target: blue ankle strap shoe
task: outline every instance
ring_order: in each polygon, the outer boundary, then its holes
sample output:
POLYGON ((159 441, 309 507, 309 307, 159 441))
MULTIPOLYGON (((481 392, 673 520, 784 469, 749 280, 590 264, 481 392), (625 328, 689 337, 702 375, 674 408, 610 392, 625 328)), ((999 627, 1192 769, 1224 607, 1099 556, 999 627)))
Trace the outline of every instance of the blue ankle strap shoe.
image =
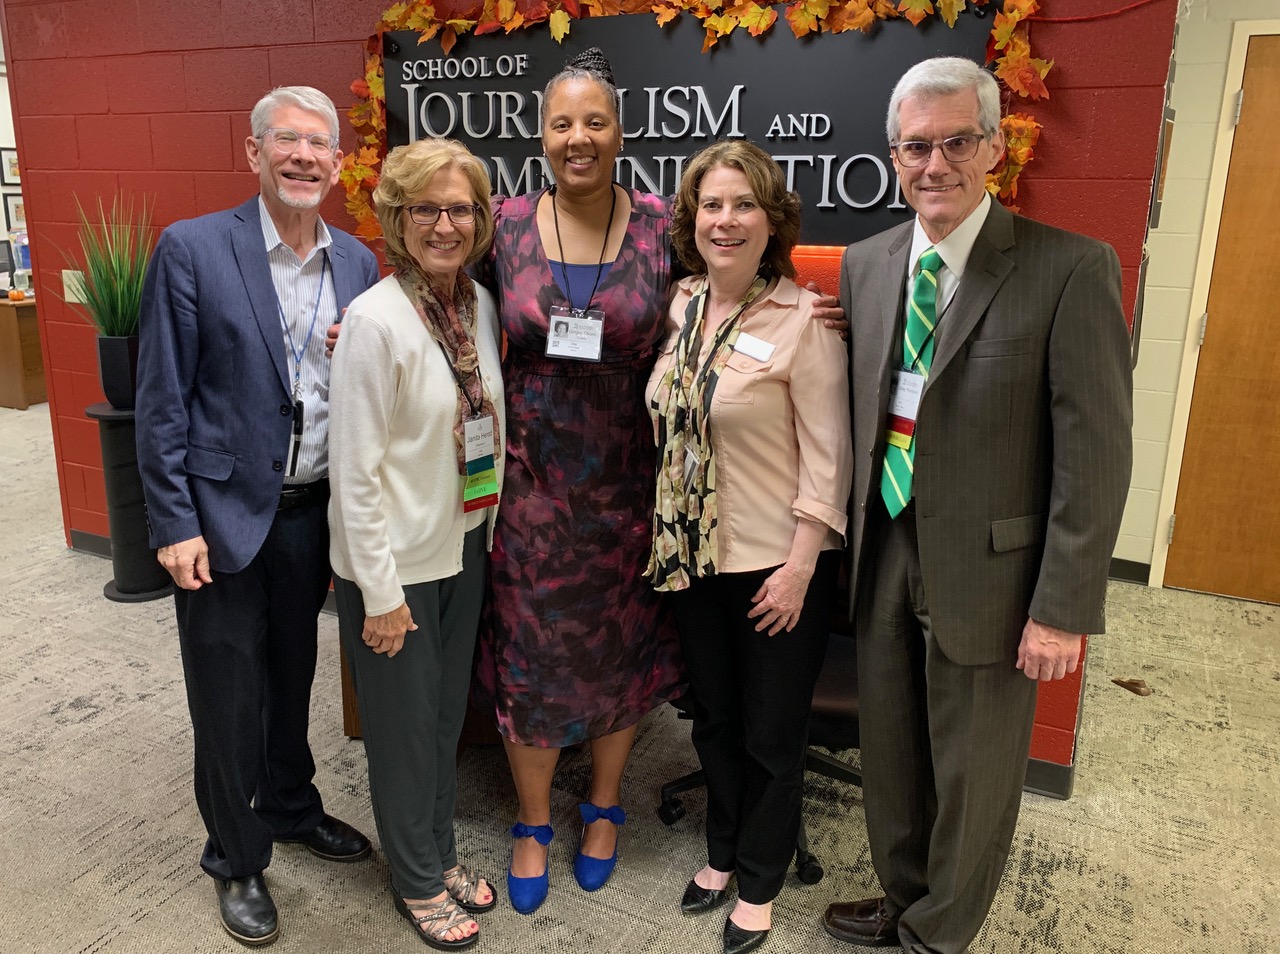
MULTIPOLYGON (((596 891, 608 881, 617 863, 617 851, 616 844, 613 855, 606 859, 597 859, 582 854, 580 836, 580 843, 573 862, 573 871, 576 881, 583 890, 590 892, 596 891)), ((603 809, 590 803, 579 803, 578 808, 583 820, 583 835, 586 825, 602 819, 610 821, 616 826, 622 826, 626 820, 625 812, 619 805, 603 809)))
MULTIPOLYGON (((530 914, 537 910, 545 900, 549 891, 549 877, 547 868, 541 875, 530 877, 518 877, 513 875, 509 867, 507 874, 507 894, 513 908, 520 914, 530 914)), ((522 838, 531 837, 544 846, 549 845, 554 836, 553 828, 549 825, 530 826, 517 822, 511 829, 512 838, 522 838)))

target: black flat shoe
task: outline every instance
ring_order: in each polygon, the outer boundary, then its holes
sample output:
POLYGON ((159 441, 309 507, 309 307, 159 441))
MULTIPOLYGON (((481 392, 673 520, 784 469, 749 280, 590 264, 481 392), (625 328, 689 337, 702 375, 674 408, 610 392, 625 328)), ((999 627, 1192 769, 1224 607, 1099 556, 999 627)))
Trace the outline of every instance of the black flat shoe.
POLYGON ((241 878, 231 879, 215 879, 221 922, 228 934, 241 943, 250 946, 259 946, 271 943, 279 934, 277 911, 261 872, 241 878))
POLYGON ((681 911, 687 915, 698 915, 712 910, 724 904, 728 899, 728 888, 720 889, 710 889, 699 886, 696 881, 691 879, 683 895, 680 905, 681 911))
POLYGON ((759 930, 747 930, 740 927, 728 917, 725 924, 723 935, 723 954, 745 954, 758 948, 763 944, 769 933, 769 929, 759 930))
POLYGON ((363 859, 371 853, 371 846, 369 839, 353 827, 342 821, 326 814, 317 827, 305 835, 297 838, 277 839, 279 843, 293 843, 302 844, 312 853, 325 860, 340 862, 355 862, 363 859))

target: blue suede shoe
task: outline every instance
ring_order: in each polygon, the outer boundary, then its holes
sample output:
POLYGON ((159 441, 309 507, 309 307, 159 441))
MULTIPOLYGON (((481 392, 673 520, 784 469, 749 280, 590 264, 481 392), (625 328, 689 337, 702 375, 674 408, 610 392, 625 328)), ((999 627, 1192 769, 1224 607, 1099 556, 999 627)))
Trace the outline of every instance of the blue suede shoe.
MULTIPOLYGON (((573 872, 579 886, 585 891, 592 892, 602 887, 609 879, 616 865, 617 859, 617 848, 609 859, 598 859, 582 854, 580 836, 580 844, 573 861, 573 872)), ((585 826, 601 819, 610 821, 616 826, 622 826, 626 819, 624 810, 618 805, 602 809, 590 803, 579 803, 578 808, 584 822, 583 831, 585 835, 585 826)))
MULTIPOLYGON (((546 899, 549 889, 549 877, 546 868, 541 875, 530 877, 515 877, 509 868, 507 874, 507 894, 513 908, 520 914, 530 914, 537 910, 546 899)), ((554 832, 550 825, 529 826, 518 821, 511 829, 512 838, 533 837, 540 845, 547 846, 553 840, 554 832)))

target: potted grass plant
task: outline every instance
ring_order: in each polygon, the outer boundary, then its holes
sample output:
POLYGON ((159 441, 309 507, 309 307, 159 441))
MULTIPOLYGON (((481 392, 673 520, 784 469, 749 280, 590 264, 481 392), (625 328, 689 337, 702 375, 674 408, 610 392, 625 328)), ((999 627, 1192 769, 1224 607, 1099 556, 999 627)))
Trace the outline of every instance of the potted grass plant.
POLYGON ((115 196, 108 210, 98 197, 97 214, 92 218, 77 201, 80 224, 78 235, 83 261, 78 262, 68 254, 67 261, 77 273, 68 280, 71 301, 97 330, 100 379, 105 397, 114 408, 125 411, 133 408, 136 390, 139 310, 146 271, 156 241, 151 226, 151 208, 145 198, 136 212, 133 200, 115 196))

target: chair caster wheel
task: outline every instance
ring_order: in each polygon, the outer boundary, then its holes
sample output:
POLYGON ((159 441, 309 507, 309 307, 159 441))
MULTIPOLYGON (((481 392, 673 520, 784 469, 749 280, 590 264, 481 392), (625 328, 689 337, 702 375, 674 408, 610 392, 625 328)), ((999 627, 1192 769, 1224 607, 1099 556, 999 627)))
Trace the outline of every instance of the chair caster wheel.
POLYGON ((673 825, 685 816, 685 810, 679 798, 661 803, 657 811, 659 818, 665 825, 669 826, 673 825))
POLYGON ((825 873, 823 866, 813 855, 806 853, 798 853, 796 860, 796 871, 798 879, 805 885, 814 885, 821 881, 825 873))

